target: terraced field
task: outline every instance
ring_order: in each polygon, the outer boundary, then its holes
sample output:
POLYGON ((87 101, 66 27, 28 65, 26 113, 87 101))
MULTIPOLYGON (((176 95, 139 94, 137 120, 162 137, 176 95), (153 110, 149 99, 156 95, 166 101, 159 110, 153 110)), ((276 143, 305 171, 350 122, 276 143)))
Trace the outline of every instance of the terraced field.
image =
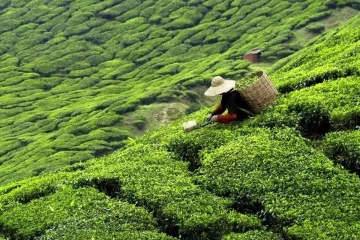
MULTIPOLYGON (((347 11, 348 15, 342 14, 342 22, 356 14, 360 4, 356 1, 270 1, 190 0, 155 1, 79 0, 74 1, 60 0, 5 0, 0 2, 0 135, 0 184, 45 173, 63 166, 86 161, 94 157, 102 156, 124 146, 129 136, 133 136, 153 126, 153 116, 163 112, 158 108, 141 108, 154 103, 178 102, 186 105, 180 115, 199 108, 199 96, 192 88, 199 85, 208 85, 210 78, 215 75, 222 75, 229 78, 238 78, 248 72, 250 63, 242 61, 242 55, 248 51, 259 48, 263 49, 263 61, 268 65, 299 50, 313 37, 321 31, 327 31, 330 25, 322 22, 330 21, 339 22, 339 12, 347 11), (298 31, 309 33, 303 39, 298 31)), ((300 88, 295 84, 279 80, 279 88, 285 92, 300 88)), ((315 73, 305 73, 318 78, 321 71, 315 73)), ((342 75, 347 76, 347 67, 342 75)), ((313 81, 309 78, 304 84, 313 81)))
POLYGON ((187 133, 182 130, 181 124, 191 118, 201 122, 210 109, 206 108, 146 134, 140 138, 129 141, 125 148, 106 156, 83 163, 77 163, 47 174, 16 182, 0 187, 0 231, 5 239, 217 239, 360 239, 360 197, 359 164, 360 142, 358 129, 360 110, 359 66, 360 16, 356 16, 343 26, 315 39, 311 45, 273 66, 270 75, 281 94, 274 104, 256 117, 245 122, 225 125, 215 124, 187 133))

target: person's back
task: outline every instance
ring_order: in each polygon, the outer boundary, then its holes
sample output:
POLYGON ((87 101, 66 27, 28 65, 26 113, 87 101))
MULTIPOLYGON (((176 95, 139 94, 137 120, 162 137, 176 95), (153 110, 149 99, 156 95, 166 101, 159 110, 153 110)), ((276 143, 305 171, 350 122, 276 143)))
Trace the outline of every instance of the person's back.
POLYGON ((228 109, 232 108, 236 108, 237 118, 239 121, 249 118, 251 113, 251 109, 249 105, 245 99, 241 97, 240 93, 236 90, 231 90, 230 93, 230 100, 229 105, 234 105, 228 108, 228 109), (244 111, 244 110, 248 111, 248 113, 244 111))

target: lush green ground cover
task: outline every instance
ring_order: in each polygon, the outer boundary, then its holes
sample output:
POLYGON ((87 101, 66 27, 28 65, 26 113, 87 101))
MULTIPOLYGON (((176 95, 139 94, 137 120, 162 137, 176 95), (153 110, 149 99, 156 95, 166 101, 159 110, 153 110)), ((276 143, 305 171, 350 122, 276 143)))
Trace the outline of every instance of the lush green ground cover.
POLYGON ((313 45, 296 54, 290 59, 281 60, 271 68, 273 72, 271 76, 277 88, 284 93, 293 91, 282 96, 274 107, 269 109, 261 116, 255 120, 254 125, 267 126, 272 127, 285 125, 298 128, 306 137, 314 137, 321 136, 330 131, 338 130, 353 129, 360 124, 360 114, 359 55, 360 33, 359 29, 360 19, 358 16, 350 20, 349 24, 339 30, 331 32, 324 37, 315 40, 313 45), (297 91, 294 89, 302 89, 297 91))
MULTIPOLYGON (((110 114, 119 102, 109 100, 97 108, 87 99, 117 95, 117 81, 126 82, 130 79, 100 79, 98 87, 88 88, 87 96, 82 96, 82 79, 69 79, 65 76, 54 76, 61 73, 38 73, 24 72, 18 75, 22 80, 10 77, 4 81, 1 110, 5 117, 1 119, 4 138, 1 150, 4 176, 11 177, 15 174, 33 175, 23 168, 38 169, 34 174, 61 166, 66 162, 74 164, 47 174, 9 183, 0 187, 0 239, 225 239, 358 239, 360 231, 359 200, 360 179, 353 171, 357 172, 360 145, 359 132, 354 128, 359 122, 359 73, 357 63, 360 15, 345 26, 316 39, 305 49, 273 67, 271 77, 281 93, 277 102, 255 118, 242 123, 234 123, 226 125, 214 124, 186 133, 182 130, 182 123, 192 118, 201 123, 210 109, 205 108, 137 139, 130 140, 125 148, 109 155, 83 163, 78 163, 78 154, 84 154, 84 160, 105 150, 101 146, 111 150, 108 144, 116 142, 121 145, 120 133, 126 135, 115 127, 118 122, 103 118, 104 113, 110 114), (24 88, 23 82, 43 84, 39 78, 57 80, 58 84, 45 91, 24 88), (323 59, 313 52, 334 53, 323 59), (52 110, 42 114, 36 113, 37 108, 52 110), (354 54, 343 59, 349 49, 355 49, 354 54), (73 86, 77 90, 66 92, 68 86, 73 86), (81 106, 82 112, 74 112, 75 107, 81 106), (46 126, 48 130, 43 132, 39 126, 46 126), (51 102, 60 104, 60 108, 54 107, 51 102), (19 165, 18 159, 28 159, 19 165), (43 162, 51 156, 47 166, 43 162), (27 116, 23 109, 33 113, 27 116), (38 100, 31 100, 34 94, 38 100)), ((167 34, 185 24, 190 30, 199 17, 196 13, 176 11, 181 1, 165 6, 175 8, 173 18, 161 15, 162 6, 144 7, 145 3, 125 1, 118 6, 106 1, 98 3, 93 4, 74 2, 72 7, 82 9, 96 9, 96 14, 107 21, 122 21, 125 16, 138 16, 136 9, 143 7, 148 20, 162 27, 167 34)), ((191 6, 203 5, 228 16, 238 12, 229 8, 241 2, 205 1, 188 1, 191 6)), ((12 6, 11 14, 17 14, 24 19, 32 19, 34 13, 24 15, 18 8, 31 3, 6 1, 4 7, 12 6)), ((69 27, 58 18, 56 28, 60 32, 85 31, 69 27)), ((37 9, 35 24, 48 24, 40 20, 47 8, 37 9)), ((136 43, 129 37, 124 46, 131 46, 143 42, 141 33, 136 43)), ((221 58, 229 55, 230 48, 216 59, 227 67, 221 58)), ((99 64, 103 70, 117 62, 113 61, 99 64)), ((86 13, 70 21, 83 21, 89 17, 86 13)), ((270 8, 276 10, 282 6, 286 11, 290 5, 283 3, 270 8)), ((58 0, 59 13, 68 2, 58 0)), ((205 14, 207 21, 212 21, 220 16, 205 14)), ((105 32, 100 32, 96 41, 109 37, 105 32)), ((15 22, 9 21, 1 27, 16 26, 15 22)), ((294 28, 303 27, 309 20, 297 24, 294 28)), ((333 1, 328 1, 322 6, 333 7, 333 1)), ((234 17, 225 18, 220 21, 235 21, 234 17)), ((9 63, 15 60, 3 53, 9 63)), ((165 87, 161 83, 158 77, 156 86, 165 87)), ((292 4, 299 7, 307 1, 292 4)), ((63 35, 65 39, 79 39, 63 35)), ((121 121, 121 114, 113 112, 121 121)), ((202 63, 206 73, 207 63, 202 63)), ((153 101, 153 97, 142 101, 153 101)), ((183 76, 180 71, 176 76, 183 76)))
POLYGON ((360 124, 360 103, 359 97, 360 93, 359 76, 354 77, 339 78, 335 81, 327 81, 318 85, 293 92, 279 99, 276 105, 253 122, 254 125, 266 126, 270 127, 287 125, 296 128, 301 131, 304 136, 312 138, 321 137, 329 131, 349 129, 353 129, 360 124))
POLYGON ((267 133, 259 133, 253 130, 254 134, 240 137, 227 145, 206 154, 201 163, 201 167, 198 172, 200 184, 219 195, 230 195, 238 198, 240 211, 244 210, 244 201, 248 201, 253 204, 260 203, 264 206, 264 215, 269 224, 280 225, 286 236, 292 238, 311 239, 329 238, 345 236, 352 236, 358 238, 359 228, 357 224, 359 220, 356 209, 358 205, 358 200, 359 179, 336 167, 322 154, 318 154, 310 149, 304 141, 284 130, 267 133))
POLYGON ((264 240, 272 239, 275 240, 282 239, 278 235, 271 233, 263 231, 250 231, 244 234, 230 234, 224 237, 224 240, 249 240, 253 239, 264 240))
POLYGON ((356 2, 348 0, 335 2, 311 1, 292 2, 286 1, 220 1, 214 0, 178 1, 111 1, 78 0, 74 1, 47 1, 43 0, 21 1, 6 0, 1 2, 0 25, 0 132, 2 137, 0 141, 0 184, 44 173, 62 166, 101 156, 123 146, 125 141, 139 129, 146 129, 151 119, 142 117, 130 124, 127 114, 144 105, 159 101, 166 102, 180 99, 193 102, 199 99, 197 95, 185 89, 207 82, 214 74, 234 78, 247 72, 249 64, 241 59, 243 53, 256 48, 264 49, 263 57, 266 61, 273 62, 300 49, 306 41, 294 40, 294 31, 337 13, 336 6, 358 8, 356 2))
MULTIPOLYGON (((287 237, 298 239, 335 239, 341 237, 348 239, 359 237, 358 220, 360 179, 335 165, 322 153, 314 149, 308 140, 302 138, 296 130, 281 128, 273 129, 245 127, 251 120, 242 125, 234 124, 219 126, 214 125, 185 134, 180 127, 182 121, 193 118, 200 121, 207 110, 204 110, 172 124, 133 142, 125 150, 119 151, 109 156, 83 164, 77 164, 52 174, 16 183, 0 188, 0 200, 1 206, 0 225, 3 233, 22 238, 37 236, 67 236, 73 232, 82 236, 97 236, 90 229, 84 233, 81 229, 89 223, 84 219, 92 219, 86 203, 81 204, 67 193, 79 194, 83 192, 92 196, 88 191, 97 196, 105 196, 96 192, 93 188, 111 197, 104 200, 112 202, 123 201, 143 207, 157 219, 157 230, 172 236, 187 239, 237 239, 266 238, 270 236, 287 237), (76 203, 84 207, 68 222, 67 217, 74 209, 76 203), (38 212, 39 206, 44 212, 44 218, 35 221, 32 212, 38 212), (43 207, 50 205, 58 215, 51 214, 52 210, 43 207), (198 160, 195 168, 192 163, 193 158, 198 160), (47 231, 50 226, 59 226, 47 231), (60 196, 67 197, 66 201, 60 196)), ((91 223, 94 228, 105 229, 109 232, 109 236, 116 236, 100 217, 97 224, 91 223)))
POLYGON ((358 27, 360 23, 359 17, 354 17, 347 26, 343 27, 340 31, 334 30, 327 34, 326 37, 319 37, 313 40, 313 46, 306 47, 306 50, 297 53, 289 59, 285 58, 272 66, 272 76, 276 85, 280 92, 286 93, 294 90, 299 89, 329 80, 336 79, 340 77, 353 76, 357 76, 360 74, 359 63, 359 43, 360 33, 358 27), (281 71, 276 71, 279 67, 281 71))
POLYGON ((46 234, 36 239, 92 239, 90 238, 103 239, 146 239, 150 238, 157 239, 171 239, 171 238, 157 232, 154 226, 156 223, 151 214, 144 209, 140 208, 128 203, 110 199, 110 198, 94 189, 88 188, 73 189, 69 188, 64 188, 55 193, 40 199, 35 200, 28 204, 16 206, 9 211, 1 215, 0 221, 4 228, 8 229, 6 234, 10 234, 17 239, 31 239, 42 233, 47 229, 46 234), (26 217, 24 217, 24 212, 26 212, 26 217))
MULTIPOLYGON (((139 144, 105 158, 95 165, 89 164, 78 169, 67 169, 72 172, 55 174, 40 178, 28 184, 10 185, 1 189, 1 201, 3 213, 0 218, 0 225, 3 233, 22 238, 29 238, 39 235, 52 226, 61 226, 50 231, 50 233, 56 236, 70 235, 73 230, 81 236, 91 236, 92 231, 83 235, 81 229, 89 225, 85 220, 90 219, 98 221, 100 229, 108 227, 103 225, 109 220, 96 217, 87 212, 89 207, 84 203, 80 204, 84 209, 84 216, 80 214, 81 210, 72 206, 81 200, 71 198, 71 194, 63 193, 62 197, 67 197, 66 201, 61 197, 62 189, 74 188, 73 194, 84 191, 91 191, 82 188, 92 186, 112 197, 116 197, 137 205, 143 206, 157 218, 161 230, 171 235, 188 239, 220 238, 224 234, 233 230, 244 231, 251 229, 262 229, 260 220, 253 216, 248 216, 234 211, 229 208, 232 203, 229 199, 218 197, 201 188, 194 184, 185 162, 175 160, 172 153, 166 151, 159 145, 147 145, 139 144), (44 208, 43 219, 34 220, 39 207, 43 207, 50 204, 54 209, 58 207, 56 216, 49 209, 44 208), (70 221, 66 221, 72 210, 77 213, 70 221), (33 211, 24 211, 30 207, 33 211)), ((102 202, 95 203, 87 196, 86 201, 101 208, 102 202)), ((120 229, 111 229, 106 231, 120 231, 122 226, 116 226, 120 229)), ((124 211, 123 218, 127 218, 125 214, 133 215, 128 211, 124 211)))
POLYGON ((353 172, 360 174, 360 131, 359 130, 355 131, 339 132, 332 133, 327 135, 323 143, 322 147, 324 152, 329 158, 342 165, 353 172))

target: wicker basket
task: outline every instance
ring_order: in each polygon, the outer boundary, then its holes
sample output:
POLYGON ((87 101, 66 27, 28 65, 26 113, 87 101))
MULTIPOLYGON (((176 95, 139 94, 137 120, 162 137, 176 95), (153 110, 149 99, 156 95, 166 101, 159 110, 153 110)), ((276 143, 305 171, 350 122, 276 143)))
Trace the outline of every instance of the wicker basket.
POLYGON ((263 71, 259 71, 248 76, 249 77, 254 77, 258 75, 259 79, 249 86, 238 90, 240 94, 248 103, 252 109, 253 113, 258 113, 268 105, 272 103, 276 99, 278 92, 272 83, 267 75, 263 71))

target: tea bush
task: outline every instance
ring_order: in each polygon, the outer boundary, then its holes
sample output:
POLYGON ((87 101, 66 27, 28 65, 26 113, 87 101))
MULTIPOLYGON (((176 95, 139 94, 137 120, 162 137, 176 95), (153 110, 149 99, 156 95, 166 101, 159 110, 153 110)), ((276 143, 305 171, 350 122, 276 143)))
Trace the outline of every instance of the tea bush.
POLYGON ((58 189, 63 187, 63 183, 68 181, 74 175, 78 174, 77 172, 71 173, 65 173, 61 173, 61 172, 55 175, 39 176, 35 177, 30 180, 24 180, 14 183, 9 184, 1 188, 0 189, 1 195, 0 199, 1 205, 1 209, 2 213, 22 203, 28 203, 34 200, 51 194, 57 191, 58 189))
POLYGON ((282 130, 264 131, 240 137, 224 146, 206 153, 201 161, 201 166, 196 174, 200 185, 220 196, 230 196, 237 197, 240 205, 239 210, 257 202, 263 203, 264 209, 258 212, 264 219, 265 224, 291 238, 311 238, 318 239, 324 237, 333 239, 343 236, 356 236, 359 229, 357 224, 358 218, 353 210, 357 208, 357 193, 353 190, 359 187, 360 182, 358 178, 335 166, 322 154, 312 150, 308 143, 289 130, 282 130), (241 202, 245 200, 245 205, 241 202))
POLYGON ((324 31, 325 30, 325 26, 322 24, 311 24, 313 25, 309 25, 306 29, 308 31, 314 33, 320 33, 324 31))
MULTIPOLYGON (((53 194, 45 197, 34 200, 25 205, 18 205, 0 216, 0 220, 3 230, 6 234, 17 238, 28 239, 42 234, 47 230, 45 236, 39 239, 63 239, 67 236, 71 236, 71 233, 83 237, 87 235, 90 236, 101 229, 102 233, 109 238, 112 234, 116 233, 132 231, 132 232, 153 231, 156 237, 155 222, 150 213, 146 212, 146 210, 124 202, 112 200, 107 197, 102 193, 98 193, 95 189, 85 188, 74 190, 70 188, 65 188, 53 194)), ((166 235, 163 235, 164 240, 166 235)))
POLYGON ((48 232, 47 234, 35 239, 41 240, 60 239, 64 240, 74 238, 79 239, 83 238, 90 239, 98 239, 111 240, 115 239, 124 240, 132 239, 147 240, 172 240, 176 239, 165 234, 159 233, 155 231, 135 231, 130 228, 120 232, 103 230, 99 225, 94 225, 98 228, 94 229, 78 230, 76 224, 82 224, 77 222, 71 227, 74 229, 68 229, 69 226, 65 225, 62 229, 55 232, 48 232), (97 231, 101 229, 101 232, 97 231))
MULTIPOLYGON (((60 204, 65 207, 71 205, 72 198, 68 197, 66 201, 62 201, 59 195, 63 193, 63 197, 69 196, 68 187, 74 188, 73 193, 77 195, 77 189, 92 186, 112 197, 119 198, 146 208, 153 213, 163 230, 169 234, 187 239, 196 239, 219 238, 225 233, 229 233, 233 230, 240 232, 261 228, 260 220, 253 216, 249 216, 232 211, 228 208, 231 201, 225 198, 217 197, 198 187, 192 182, 192 178, 187 169, 187 164, 180 161, 176 161, 172 153, 166 151, 163 146, 150 144, 146 145, 138 143, 122 151, 96 161, 90 162, 73 170, 65 169, 56 173, 34 178, 29 181, 24 181, 0 189, 1 196, 0 201, 2 211, 6 212, 15 217, 14 212, 27 207, 32 208, 34 212, 38 211, 36 206, 50 205, 53 209, 60 204), (42 203, 43 196, 49 204, 42 203), (22 203, 28 203, 25 207, 22 203)), ((46 224, 59 226, 51 229, 49 234, 59 237, 66 236, 72 232, 81 234, 83 226, 89 224, 98 229, 104 229, 103 223, 92 222, 90 216, 86 222, 82 222, 80 217, 76 222, 71 219, 52 214, 46 207, 43 211, 48 212, 52 216, 46 224)), ((17 225, 12 228, 12 235, 24 228, 17 225)), ((45 229, 45 222, 39 219, 39 229, 45 229)), ((8 217, 0 213, 0 220, 2 216, 5 224, 8 217)), ((20 210, 21 214, 30 214, 20 210)), ((70 210, 65 213, 71 215, 70 210)), ((6 230, 10 228, 7 224, 6 230)))
POLYGON ((265 231, 261 231, 255 230, 257 231, 251 231, 241 234, 229 234, 222 238, 224 240, 251 240, 255 239, 260 240, 266 240, 270 239, 277 240, 283 239, 280 236, 274 233, 265 231))
POLYGON ((340 164, 344 166, 344 167, 352 172, 360 173, 360 144, 359 146, 360 138, 360 131, 350 131, 346 132, 336 132, 328 134, 325 139, 322 143, 322 147, 325 154, 327 156, 335 162, 340 164))
POLYGON ((334 31, 328 34, 327 37, 318 39, 313 45, 308 47, 305 51, 297 53, 285 67, 274 65, 272 69, 279 69, 272 73, 271 75, 274 80, 275 84, 279 91, 284 93, 299 89, 329 80, 335 80, 340 77, 355 76, 359 76, 358 59, 356 56, 358 52, 358 49, 355 44, 358 40, 359 32, 354 30, 354 27, 359 23, 360 19, 358 17, 353 19, 350 23, 338 31, 334 31))
POLYGON ((331 130, 336 130, 355 128, 356 125, 359 125, 359 102, 357 97, 360 91, 358 84, 358 77, 350 77, 346 78, 340 78, 335 81, 328 81, 309 88, 305 88, 299 91, 294 92, 282 98, 273 106, 268 109, 267 112, 255 119, 254 124, 264 126, 278 126, 285 125, 298 128, 305 136, 310 137, 318 135, 323 135, 331 130))
POLYGON ((113 154, 110 158, 105 158, 103 163, 87 169, 90 174, 86 174, 78 180, 80 186, 97 184, 95 183, 100 182, 106 183, 103 188, 110 184, 110 179, 115 177, 119 182, 119 186, 121 186, 121 197, 129 201, 145 207, 154 213, 164 229, 164 231, 174 236, 181 236, 186 239, 204 239, 210 236, 217 238, 230 231, 234 228, 241 229, 255 229, 260 227, 259 221, 251 217, 239 219, 242 215, 235 216, 235 220, 228 217, 228 210, 229 200, 212 195, 194 185, 187 169, 187 164, 180 161, 175 161, 173 154, 166 152, 164 147, 149 144, 143 145, 139 143, 117 154, 113 154), (111 164, 111 168, 103 168, 111 164))

